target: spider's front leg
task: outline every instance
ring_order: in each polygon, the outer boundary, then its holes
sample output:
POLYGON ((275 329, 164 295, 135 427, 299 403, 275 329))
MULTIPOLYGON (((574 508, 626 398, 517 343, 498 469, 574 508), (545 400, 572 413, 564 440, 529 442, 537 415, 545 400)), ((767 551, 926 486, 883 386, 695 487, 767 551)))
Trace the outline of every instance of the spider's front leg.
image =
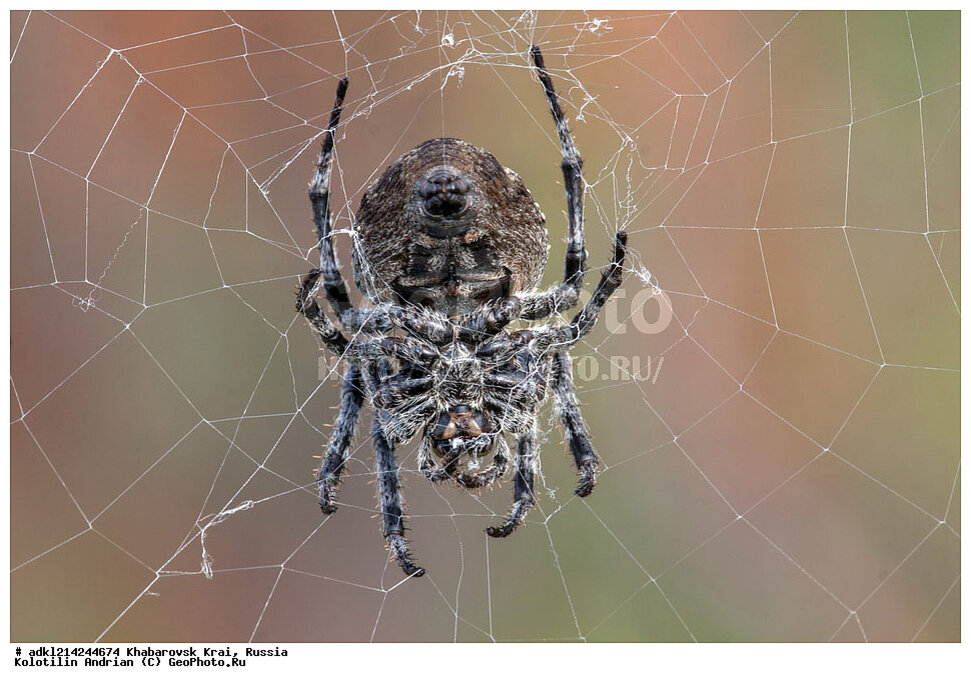
POLYGON ((377 455, 377 475, 382 514, 383 534, 394 558, 405 574, 411 576, 422 576, 426 571, 413 563, 404 537, 403 504, 395 455, 393 447, 385 436, 376 413, 372 425, 372 439, 377 455))
POLYGON ((316 275, 321 278, 326 297, 339 318, 350 307, 348 290, 340 273, 332 241, 332 219, 330 207, 330 179, 332 171, 335 132, 340 121, 344 99, 348 85, 348 79, 344 78, 339 81, 329 122, 310 186, 309 193, 317 236, 320 255, 320 268, 316 275))
POLYGON ((515 461, 514 501, 505 523, 497 527, 487 527, 486 532, 490 537, 499 538, 508 536, 519 526, 523 523, 528 512, 535 502, 534 493, 534 481, 537 451, 537 438, 535 424, 535 417, 531 421, 529 430, 518 438, 515 461))
POLYGON ((538 46, 534 45, 529 50, 543 88, 560 142, 562 160, 561 165, 567 201, 568 237, 564 268, 564 278, 562 284, 554 286, 547 290, 522 296, 522 318, 532 320, 547 317, 576 306, 583 283, 586 258, 583 209, 585 185, 582 170, 582 160, 568 127, 557 95, 546 67, 542 53, 538 46))

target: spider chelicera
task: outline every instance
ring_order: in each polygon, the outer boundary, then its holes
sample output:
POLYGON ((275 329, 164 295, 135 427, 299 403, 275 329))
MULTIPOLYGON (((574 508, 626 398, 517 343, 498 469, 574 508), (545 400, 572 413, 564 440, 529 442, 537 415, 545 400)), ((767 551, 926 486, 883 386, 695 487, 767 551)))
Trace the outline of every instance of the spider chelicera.
POLYGON ((534 483, 538 456, 537 411, 550 389, 580 477, 575 495, 586 496, 594 489, 598 459, 579 410, 568 349, 592 328, 602 307, 621 282, 627 234, 616 233, 613 256, 589 302, 566 324, 549 324, 511 331, 505 329, 512 321, 545 319, 577 306, 585 269, 582 164, 539 48, 532 45, 530 52, 560 139, 567 202, 568 236, 563 282, 544 291, 534 291, 545 268, 548 247, 545 218, 519 176, 482 149, 454 138, 431 139, 400 157, 365 191, 353 229, 354 281, 374 307, 352 308, 332 244, 329 190, 334 141, 349 80, 341 79, 310 189, 321 263, 303 279, 297 295, 297 310, 306 317, 327 349, 346 361, 338 418, 317 477, 320 507, 326 515, 336 511, 335 497, 365 397, 373 406, 371 437, 377 457, 377 477, 384 535, 392 556, 407 575, 421 576, 425 571, 414 563, 407 547, 395 447, 421 432, 418 469, 433 483, 450 479, 469 489, 487 486, 504 475, 512 458, 514 474, 513 505, 504 523, 485 529, 491 537, 505 537, 518 528, 535 502, 534 483), (340 326, 323 314, 314 295, 321 286, 340 326), (505 435, 515 440, 514 456, 505 435))

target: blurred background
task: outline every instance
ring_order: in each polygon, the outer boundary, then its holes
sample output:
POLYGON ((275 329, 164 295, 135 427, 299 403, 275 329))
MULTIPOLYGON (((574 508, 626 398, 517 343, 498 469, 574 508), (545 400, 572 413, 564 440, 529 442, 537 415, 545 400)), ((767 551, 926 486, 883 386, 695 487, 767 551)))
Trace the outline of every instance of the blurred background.
MULTIPOLYGON (((959 325, 960 321, 960 15, 956 12, 353 12, 16 12, 11 13, 11 635, 13 641, 955 641, 960 639, 959 325), (428 483, 415 472, 414 443, 400 448, 412 550, 429 575, 408 581, 388 559, 376 516, 371 445, 359 434, 336 514, 325 520, 317 509, 313 472, 335 416, 340 371, 293 309, 293 290, 316 259, 307 188, 339 76, 352 81, 337 144, 333 203, 337 230, 348 230, 363 190, 399 155, 428 138, 449 135, 480 145, 521 175, 546 213, 552 246, 544 286, 560 278, 566 226, 558 144, 543 94, 527 59, 530 43, 541 45, 586 166, 589 265, 604 265, 615 231, 628 230, 633 252, 623 291, 575 355, 580 398, 604 471, 591 498, 574 498, 572 459, 544 407, 540 505, 513 537, 489 540, 482 530, 508 509, 512 484, 478 494, 428 483)), ((345 231, 336 239, 343 264, 351 263, 345 231)))

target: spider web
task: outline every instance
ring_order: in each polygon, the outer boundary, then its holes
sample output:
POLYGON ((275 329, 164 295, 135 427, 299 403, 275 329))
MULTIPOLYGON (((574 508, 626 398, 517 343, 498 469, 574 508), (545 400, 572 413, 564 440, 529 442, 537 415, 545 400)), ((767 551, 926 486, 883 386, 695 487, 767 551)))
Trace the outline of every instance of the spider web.
POLYGON ((32 11, 11 14, 11 638, 23 641, 469 641, 960 640, 959 264, 960 86, 958 13, 629 12, 92 13, 32 11), (338 253, 349 264, 349 228, 362 191, 394 158, 427 138, 448 134, 484 147, 521 174, 548 217, 552 248, 544 286, 561 274, 566 220, 555 130, 527 57, 530 43, 541 44, 585 163, 591 283, 618 229, 630 232, 632 253, 622 294, 575 353, 579 395, 603 468, 596 492, 582 501, 572 495, 574 471, 560 431, 544 408, 538 506, 512 538, 492 541, 481 531, 508 510, 511 484, 478 495, 427 483, 416 470, 414 443, 399 449, 412 550, 429 575, 406 581, 383 547, 376 515, 372 448, 359 431, 335 516, 318 514, 312 474, 335 415, 340 369, 293 310, 293 289, 316 259, 306 189, 339 76, 352 79, 336 152, 333 194, 338 253))

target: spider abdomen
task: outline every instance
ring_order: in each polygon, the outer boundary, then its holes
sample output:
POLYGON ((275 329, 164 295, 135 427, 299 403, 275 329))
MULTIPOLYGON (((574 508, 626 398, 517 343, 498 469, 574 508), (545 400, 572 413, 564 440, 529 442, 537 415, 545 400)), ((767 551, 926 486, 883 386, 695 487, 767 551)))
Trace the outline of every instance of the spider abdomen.
POLYGON ((353 254, 356 283, 373 302, 414 303, 454 315, 471 311, 486 301, 528 290, 537 284, 545 268, 548 246, 544 215, 517 174, 501 165, 490 152, 454 138, 440 138, 425 142, 395 160, 363 195, 354 230, 356 242, 353 254))

